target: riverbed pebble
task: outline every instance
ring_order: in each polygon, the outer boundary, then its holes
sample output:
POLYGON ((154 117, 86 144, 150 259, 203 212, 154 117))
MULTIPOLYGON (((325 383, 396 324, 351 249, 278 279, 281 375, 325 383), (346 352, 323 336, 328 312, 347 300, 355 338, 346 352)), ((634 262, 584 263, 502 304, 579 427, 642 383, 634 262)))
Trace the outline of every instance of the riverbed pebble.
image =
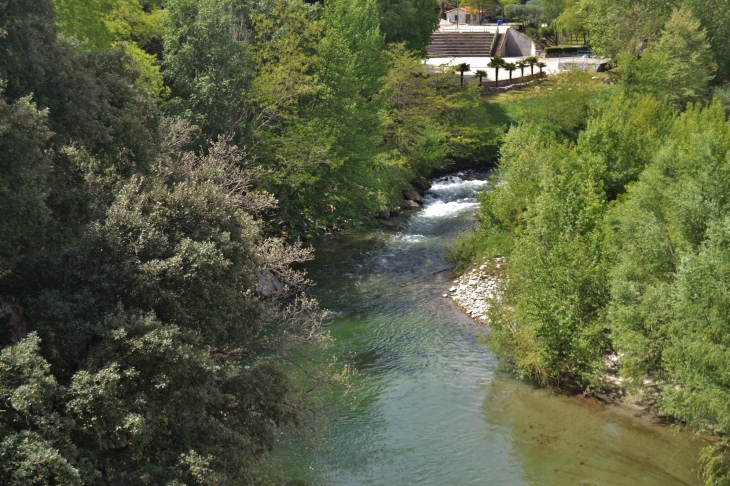
POLYGON ((489 307, 488 299, 499 298, 500 276, 501 272, 496 271, 503 267, 506 262, 506 258, 497 258, 488 263, 484 264, 463 274, 460 278, 454 281, 456 285, 449 288, 451 298, 461 310, 478 322, 487 323, 487 314, 489 307))

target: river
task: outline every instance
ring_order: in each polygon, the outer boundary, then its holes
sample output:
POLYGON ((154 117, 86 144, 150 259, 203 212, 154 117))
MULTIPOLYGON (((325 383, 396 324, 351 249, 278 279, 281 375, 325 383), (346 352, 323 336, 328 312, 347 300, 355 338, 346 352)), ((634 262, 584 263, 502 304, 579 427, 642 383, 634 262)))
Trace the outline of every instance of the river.
POLYGON ((388 223, 384 230, 345 239, 321 249, 307 271, 317 283, 313 293, 331 313, 329 328, 340 351, 357 353, 351 361, 363 377, 357 409, 343 411, 329 429, 326 450, 311 451, 292 443, 284 446, 282 465, 292 484, 333 485, 472 485, 663 485, 700 484, 694 471, 702 441, 622 407, 602 405, 591 399, 557 394, 516 379, 498 368, 497 358, 479 341, 486 329, 462 314, 450 300, 442 297, 454 278, 446 272, 448 248, 458 233, 472 226, 477 203, 473 192, 485 186, 483 173, 460 173, 435 180, 425 199, 424 207, 413 214, 388 223))

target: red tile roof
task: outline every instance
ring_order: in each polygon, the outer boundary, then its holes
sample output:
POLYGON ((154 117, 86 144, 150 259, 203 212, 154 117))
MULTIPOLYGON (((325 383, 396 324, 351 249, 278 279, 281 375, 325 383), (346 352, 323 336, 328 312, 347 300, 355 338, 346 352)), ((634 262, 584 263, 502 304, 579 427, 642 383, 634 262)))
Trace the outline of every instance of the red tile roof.
POLYGON ((460 7, 446 11, 445 13, 453 12, 454 11, 458 10, 462 10, 468 13, 476 13, 476 12, 472 7, 466 6, 464 7, 460 7))

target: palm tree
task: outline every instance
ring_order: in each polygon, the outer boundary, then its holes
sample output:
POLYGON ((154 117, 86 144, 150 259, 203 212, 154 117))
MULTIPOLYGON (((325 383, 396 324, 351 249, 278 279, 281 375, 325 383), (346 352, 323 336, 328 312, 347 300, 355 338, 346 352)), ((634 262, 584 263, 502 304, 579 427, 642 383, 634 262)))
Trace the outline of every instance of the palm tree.
POLYGON ((470 65, 465 63, 462 63, 457 66, 457 70, 460 72, 461 76, 461 86, 463 86, 464 78, 464 73, 470 71, 470 65))
POLYGON ((486 71, 482 70, 477 70, 476 72, 475 70, 475 75, 479 78, 480 86, 483 82, 483 78, 488 76, 486 71))
POLYGON ((540 74, 542 78, 543 75, 543 68, 544 68, 548 65, 543 62, 537 62, 536 64, 539 68, 540 70, 540 74))
POLYGON ((521 78, 524 78, 524 69, 529 65, 525 60, 521 60, 516 63, 517 68, 521 70, 521 78))
POLYGON ((534 75, 534 66, 539 62, 538 58, 534 56, 530 56, 525 59, 525 62, 530 65, 531 71, 531 76, 534 75))
POLYGON ((504 69, 508 71, 509 73, 510 84, 512 84, 512 73, 517 69, 517 65, 514 63, 507 63, 504 65, 504 69))
POLYGON ((487 66, 487 67, 494 68, 495 70, 495 86, 498 86, 498 75, 499 69, 500 67, 504 67, 505 63, 504 59, 498 56, 495 56, 495 57, 491 59, 487 66))

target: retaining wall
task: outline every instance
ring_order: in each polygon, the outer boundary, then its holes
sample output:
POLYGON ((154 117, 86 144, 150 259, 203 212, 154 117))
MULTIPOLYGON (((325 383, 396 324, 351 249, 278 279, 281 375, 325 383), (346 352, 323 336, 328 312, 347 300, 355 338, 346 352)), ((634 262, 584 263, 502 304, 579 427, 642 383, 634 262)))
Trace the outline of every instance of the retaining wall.
POLYGON ((511 28, 506 30, 506 40, 504 52, 504 57, 519 57, 536 56, 536 47, 533 41, 527 36, 516 30, 516 29, 511 28))

